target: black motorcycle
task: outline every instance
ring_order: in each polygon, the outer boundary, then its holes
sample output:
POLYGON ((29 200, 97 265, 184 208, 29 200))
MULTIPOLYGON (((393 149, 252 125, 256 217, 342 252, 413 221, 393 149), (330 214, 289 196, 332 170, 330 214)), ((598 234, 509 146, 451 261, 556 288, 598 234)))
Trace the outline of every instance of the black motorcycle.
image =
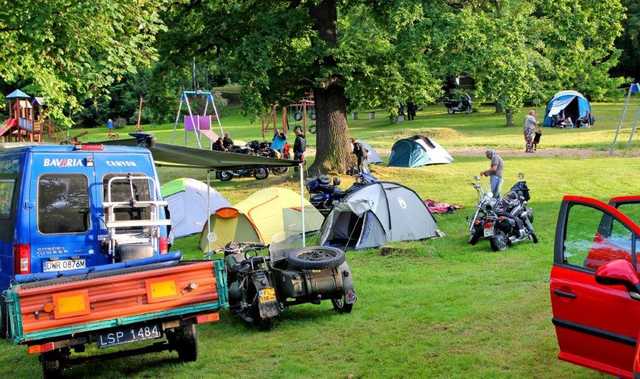
POLYGON ((347 195, 362 186, 377 182, 378 180, 373 175, 366 173, 360 173, 355 176, 355 182, 350 188, 344 191, 339 188, 341 181, 337 176, 331 179, 327 175, 323 175, 311 179, 306 182, 306 187, 310 195, 310 203, 324 216, 328 215, 332 209, 334 204, 339 201, 347 195))
POLYGON ((538 239, 533 226, 533 210, 527 205, 530 198, 529 189, 521 174, 520 179, 503 198, 499 199, 494 198, 492 193, 483 189, 477 176, 473 185, 479 195, 479 200, 474 215, 469 222, 469 244, 474 245, 483 238, 488 239, 493 251, 502 251, 512 244, 528 240, 538 243, 538 239))
MULTIPOLYGON (((262 167, 257 168, 244 169, 228 170, 224 170, 216 171, 216 178, 222 181, 229 181, 234 178, 238 178, 253 177, 258 180, 263 180, 269 177, 269 169, 262 167)), ((256 154, 251 146, 233 146, 230 150, 230 152, 241 154, 254 155, 256 154)))
POLYGON ((244 321, 261 329, 270 329, 273 325, 274 319, 281 314, 287 306, 306 303, 320 304, 321 300, 331 300, 334 310, 340 313, 350 313, 356 300, 351 271, 345 260, 345 253, 340 249, 325 247, 311 247, 286 250, 279 250, 272 245, 268 256, 260 254, 267 246, 260 244, 231 242, 225 246, 224 251, 228 282, 229 304, 231 312, 239 317, 244 321))
POLYGON ((473 111, 471 98, 468 94, 464 94, 464 95, 457 99, 448 98, 444 100, 444 104, 447 109, 448 114, 463 113, 472 113, 473 111))

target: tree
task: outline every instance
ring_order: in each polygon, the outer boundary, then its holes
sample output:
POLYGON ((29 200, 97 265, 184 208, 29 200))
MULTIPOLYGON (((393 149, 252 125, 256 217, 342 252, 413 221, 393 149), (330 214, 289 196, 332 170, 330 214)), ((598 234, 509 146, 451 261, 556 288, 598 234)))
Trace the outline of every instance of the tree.
POLYGON ((382 1, 292 0, 203 2, 195 0, 173 8, 167 14, 165 20, 172 28, 160 37, 161 51, 167 61, 188 63, 193 56, 218 62, 223 73, 242 86, 243 105, 248 112, 257 115, 275 103, 284 105, 299 99, 309 90, 313 92, 316 104, 317 154, 310 172, 345 171, 350 157, 348 126, 346 116, 347 108, 351 106, 371 105, 392 108, 412 97, 417 101, 433 100, 439 91, 438 82, 430 73, 422 41, 429 37, 421 2, 412 0, 382 1))
POLYGON ((614 72, 634 78, 640 82, 640 3, 635 0, 623 0, 623 4, 626 8, 626 18, 623 25, 624 34, 617 41, 616 46, 622 50, 622 54, 619 65, 614 72))
POLYGON ((5 87, 13 83, 25 84, 38 94, 47 97, 52 117, 68 126, 72 123, 69 116, 86 98, 96 98, 105 94, 105 89, 128 73, 133 72, 158 58, 154 47, 155 35, 164 28, 159 15, 165 1, 139 0, 124 0, 115 2, 110 0, 96 0, 85 2, 69 0, 24 0, 19 2, 2 0, 0 6, 0 77, 5 87))

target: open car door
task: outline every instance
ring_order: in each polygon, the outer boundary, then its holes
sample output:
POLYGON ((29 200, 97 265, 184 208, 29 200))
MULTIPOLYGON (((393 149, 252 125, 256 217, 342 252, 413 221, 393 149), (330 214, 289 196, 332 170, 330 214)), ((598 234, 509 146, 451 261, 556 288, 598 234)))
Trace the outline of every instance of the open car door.
POLYGON ((610 264, 627 267, 629 276, 639 282, 637 275, 637 245, 640 228, 634 221, 614 207, 594 199, 574 196, 565 196, 561 207, 557 226, 553 268, 551 272, 550 291, 554 323, 560 351, 558 358, 620 377, 632 378, 637 354, 637 340, 640 329, 640 295, 635 289, 613 281, 604 284, 601 274, 610 264))

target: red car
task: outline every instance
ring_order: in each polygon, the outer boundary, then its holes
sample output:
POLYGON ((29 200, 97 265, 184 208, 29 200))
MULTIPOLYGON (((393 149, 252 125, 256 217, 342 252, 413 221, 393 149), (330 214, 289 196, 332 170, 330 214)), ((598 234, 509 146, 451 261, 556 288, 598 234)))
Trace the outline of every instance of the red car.
POLYGON ((554 263, 551 273, 550 290, 554 324, 560 350, 559 359, 624 378, 640 378, 640 352, 637 347, 640 336, 640 280, 638 274, 640 266, 636 252, 640 247, 640 227, 636 222, 640 221, 640 196, 618 197, 610 200, 609 204, 590 198, 566 195, 561 206, 556 232, 554 263))

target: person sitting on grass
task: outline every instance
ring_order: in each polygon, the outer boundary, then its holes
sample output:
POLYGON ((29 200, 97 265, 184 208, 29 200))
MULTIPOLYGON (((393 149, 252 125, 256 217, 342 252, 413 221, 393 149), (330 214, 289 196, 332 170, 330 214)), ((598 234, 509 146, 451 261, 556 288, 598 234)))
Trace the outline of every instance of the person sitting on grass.
POLYGON ((500 190, 503 180, 502 178, 503 174, 504 163, 502 158, 498 155, 496 151, 492 149, 488 149, 485 153, 487 159, 491 161, 491 165, 489 169, 484 171, 479 174, 482 176, 490 176, 490 181, 491 191, 495 199, 496 198, 500 198, 500 190))

